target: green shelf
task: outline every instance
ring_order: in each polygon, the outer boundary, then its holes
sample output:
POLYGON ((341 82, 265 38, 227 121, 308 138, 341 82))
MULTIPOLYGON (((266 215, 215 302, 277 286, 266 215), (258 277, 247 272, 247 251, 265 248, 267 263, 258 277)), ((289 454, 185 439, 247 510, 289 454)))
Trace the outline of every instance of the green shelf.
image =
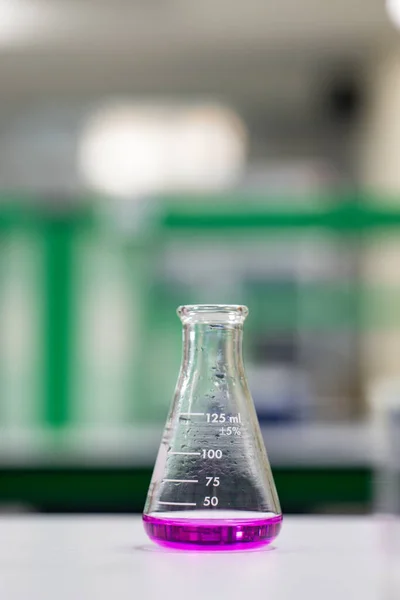
POLYGON ((301 205, 288 199, 271 202, 271 199, 237 195, 226 197, 196 197, 188 199, 176 198, 165 198, 161 219, 161 226, 168 232, 218 231, 225 232, 232 230, 259 230, 272 229, 299 230, 322 229, 351 234, 400 227, 400 209, 380 208, 381 201, 371 202, 371 198, 335 198, 301 205))

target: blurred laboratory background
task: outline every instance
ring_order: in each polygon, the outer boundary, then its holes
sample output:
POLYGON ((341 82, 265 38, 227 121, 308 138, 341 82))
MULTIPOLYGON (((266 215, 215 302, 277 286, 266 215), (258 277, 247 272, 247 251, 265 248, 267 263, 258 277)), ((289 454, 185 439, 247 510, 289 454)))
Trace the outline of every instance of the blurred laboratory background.
POLYGON ((141 512, 180 364, 182 331, 175 307, 189 303, 245 303, 251 311, 245 326, 245 360, 250 383, 284 513, 368 513, 393 503, 388 483, 400 427, 400 0, 268 0, 202 0, 0 0, 0 511, 141 512))

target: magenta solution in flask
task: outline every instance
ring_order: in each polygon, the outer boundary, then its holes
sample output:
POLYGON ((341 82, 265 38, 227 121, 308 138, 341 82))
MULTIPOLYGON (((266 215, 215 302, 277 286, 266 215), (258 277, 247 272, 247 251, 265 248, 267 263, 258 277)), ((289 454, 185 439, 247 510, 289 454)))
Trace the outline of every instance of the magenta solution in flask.
POLYGON ((145 530, 150 538, 162 546, 187 550, 193 549, 200 550, 238 550, 258 548, 270 544, 278 535, 281 527, 282 515, 277 515, 269 517, 244 518, 237 514, 237 516, 212 518, 194 518, 170 515, 166 517, 143 515, 145 530))
POLYGON ((144 526, 149 538, 163 546, 185 550, 233 550, 254 549, 271 543, 279 534, 282 518, 279 502, 242 361, 242 336, 243 324, 248 312, 247 307, 234 305, 198 305, 179 307, 178 312, 183 324, 183 359, 174 397, 161 443, 148 494, 143 517, 144 526))

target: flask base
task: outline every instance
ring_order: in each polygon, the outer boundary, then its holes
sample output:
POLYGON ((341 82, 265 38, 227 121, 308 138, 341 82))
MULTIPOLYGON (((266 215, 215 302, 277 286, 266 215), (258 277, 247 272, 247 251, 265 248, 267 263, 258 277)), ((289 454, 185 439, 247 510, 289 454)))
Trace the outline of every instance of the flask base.
POLYGON ((254 516, 258 513, 253 513, 249 516, 243 517, 243 511, 229 511, 229 518, 219 517, 214 510, 211 518, 203 514, 207 511, 195 511, 185 512, 175 511, 171 513, 153 513, 153 515, 143 515, 144 527, 149 538, 161 546, 176 549, 202 551, 225 551, 255 549, 268 545, 276 538, 281 529, 282 515, 254 516))

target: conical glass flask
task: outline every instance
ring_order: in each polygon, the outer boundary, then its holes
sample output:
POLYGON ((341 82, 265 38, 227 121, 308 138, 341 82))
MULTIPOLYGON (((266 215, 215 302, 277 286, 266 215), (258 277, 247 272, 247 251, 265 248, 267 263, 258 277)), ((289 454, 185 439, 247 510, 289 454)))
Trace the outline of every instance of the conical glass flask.
POLYGON ((242 361, 242 337, 243 323, 248 313, 247 307, 234 305, 193 305, 177 308, 183 325, 183 358, 172 406, 169 413, 149 489, 143 517, 145 529, 150 538, 164 546, 187 549, 246 549, 268 544, 279 534, 282 518, 279 502, 242 361))

